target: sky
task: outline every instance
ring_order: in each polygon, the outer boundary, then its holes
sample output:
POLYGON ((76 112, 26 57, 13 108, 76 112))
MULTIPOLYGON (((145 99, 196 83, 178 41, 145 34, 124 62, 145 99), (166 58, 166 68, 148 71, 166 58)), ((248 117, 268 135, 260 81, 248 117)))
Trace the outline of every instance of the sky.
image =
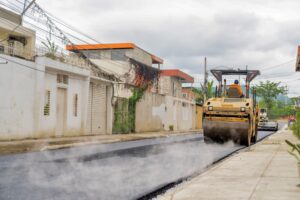
POLYGON ((295 73, 295 67, 297 47, 300 43, 300 17, 299 12, 300 0, 242 0, 125 0, 62 0, 58 1, 36 0, 41 6, 54 15, 85 33, 92 36, 102 43, 131 42, 148 51, 164 59, 163 68, 178 68, 196 77, 196 84, 203 81, 203 70, 204 56, 208 61, 208 69, 219 68, 223 67, 227 68, 254 69, 260 69, 262 74, 255 83, 267 80, 280 81, 289 87, 290 96, 300 96, 300 77, 300 73, 295 73))

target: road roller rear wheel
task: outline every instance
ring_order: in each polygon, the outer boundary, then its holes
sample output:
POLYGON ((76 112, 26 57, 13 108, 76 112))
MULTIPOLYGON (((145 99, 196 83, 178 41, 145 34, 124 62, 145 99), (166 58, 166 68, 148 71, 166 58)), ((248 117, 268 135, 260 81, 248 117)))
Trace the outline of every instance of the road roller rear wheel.
POLYGON ((251 141, 252 129, 250 125, 249 124, 249 129, 247 133, 242 134, 240 137, 240 145, 250 146, 251 145, 251 141))
POLYGON ((258 132, 257 129, 258 131, 257 127, 258 128, 256 124, 254 136, 251 138, 251 142, 255 144, 257 141, 257 136, 258 132))

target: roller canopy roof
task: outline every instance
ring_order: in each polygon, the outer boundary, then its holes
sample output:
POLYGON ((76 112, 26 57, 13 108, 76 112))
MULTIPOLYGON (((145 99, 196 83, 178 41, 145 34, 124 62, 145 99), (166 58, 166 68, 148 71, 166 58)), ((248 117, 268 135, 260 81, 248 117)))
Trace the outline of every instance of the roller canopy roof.
POLYGON ((211 72, 214 76, 219 82, 222 82, 222 76, 225 75, 245 75, 248 82, 251 82, 256 76, 260 75, 260 71, 258 70, 237 70, 231 69, 233 70, 211 70, 211 72))

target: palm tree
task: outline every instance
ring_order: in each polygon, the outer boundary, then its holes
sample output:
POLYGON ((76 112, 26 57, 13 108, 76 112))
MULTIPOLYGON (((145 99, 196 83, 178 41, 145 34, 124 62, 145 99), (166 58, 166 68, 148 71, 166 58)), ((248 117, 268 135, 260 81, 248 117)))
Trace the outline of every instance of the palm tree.
POLYGON ((207 98, 212 98, 213 96, 213 85, 214 81, 212 80, 210 81, 208 81, 207 86, 207 98))
POLYGON ((207 86, 205 87, 202 83, 201 86, 203 93, 203 98, 205 94, 206 98, 207 99, 208 99, 212 97, 213 97, 213 85, 214 81, 212 80, 207 82, 207 86))

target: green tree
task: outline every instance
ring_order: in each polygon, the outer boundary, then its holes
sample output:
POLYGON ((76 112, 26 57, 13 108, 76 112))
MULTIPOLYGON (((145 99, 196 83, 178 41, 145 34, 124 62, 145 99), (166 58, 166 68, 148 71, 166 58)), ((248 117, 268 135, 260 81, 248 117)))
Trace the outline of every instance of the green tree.
POLYGON ((300 140, 300 109, 298 108, 296 112, 295 118, 296 116, 296 121, 291 127, 292 130, 295 136, 300 140))
MULTIPOLYGON (((271 117, 273 118, 277 118, 286 117, 295 113, 295 110, 293 104, 290 102, 286 103, 283 101, 278 100, 273 103, 273 105, 274 105, 271 110, 271 117)), ((263 105, 262 107, 264 107, 263 105)))
POLYGON ((287 90, 284 86, 280 86, 281 83, 279 82, 274 82, 268 81, 264 82, 260 81, 261 82, 257 85, 255 87, 257 95, 257 96, 261 98, 263 102, 259 104, 264 104, 268 111, 271 111, 272 107, 274 106, 275 102, 276 99, 279 94, 286 94, 287 90))
POLYGON ((204 93, 202 89, 200 88, 193 88, 192 90, 196 95, 196 103, 203 103, 204 97, 204 93))

